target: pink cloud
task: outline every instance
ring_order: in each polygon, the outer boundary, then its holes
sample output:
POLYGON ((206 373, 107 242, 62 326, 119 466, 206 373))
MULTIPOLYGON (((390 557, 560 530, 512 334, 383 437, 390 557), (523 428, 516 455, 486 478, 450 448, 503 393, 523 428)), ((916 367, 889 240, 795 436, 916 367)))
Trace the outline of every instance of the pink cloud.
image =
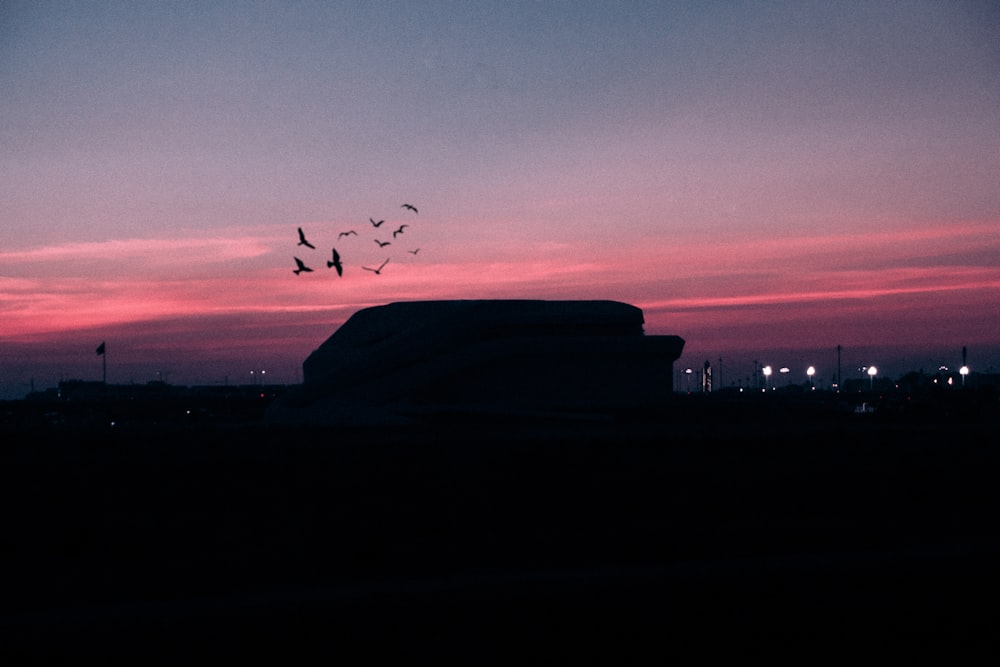
MULTIPOLYGON (((3 342, 104 338, 107 331, 134 338, 133 354, 159 355, 176 346, 197 357, 235 359, 241 355, 280 354, 291 368, 357 309, 398 300, 468 298, 619 299, 644 308, 648 332, 682 334, 693 351, 716 349, 759 349, 769 346, 827 346, 840 342, 897 341, 915 344, 949 337, 985 341, 998 337, 1000 265, 982 259, 1000 246, 995 223, 966 223, 915 229, 876 229, 866 233, 768 239, 707 239, 701 233, 613 244, 568 240, 515 245, 495 256, 482 247, 464 248, 453 239, 427 245, 418 256, 396 253, 380 277, 361 270, 378 250, 344 243, 345 273, 341 279, 325 267, 326 251, 295 248, 294 226, 265 227, 204 237, 195 232, 178 238, 79 243, 0 253, 5 275, 0 278, 0 310, 4 318, 3 342), (305 254, 316 272, 294 276, 293 254, 305 254), (963 264, 965 255, 979 260, 963 264)), ((317 233, 317 239, 345 225, 326 223, 317 233)))

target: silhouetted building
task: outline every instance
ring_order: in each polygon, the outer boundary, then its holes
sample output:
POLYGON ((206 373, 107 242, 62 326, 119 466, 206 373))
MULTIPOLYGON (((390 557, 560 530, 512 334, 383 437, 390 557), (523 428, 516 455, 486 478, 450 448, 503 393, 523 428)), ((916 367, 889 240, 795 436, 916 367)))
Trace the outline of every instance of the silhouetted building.
POLYGON ((678 336, 644 336, 642 310, 626 303, 610 301, 463 300, 403 302, 359 310, 303 363, 304 384, 274 404, 268 414, 276 421, 334 422, 407 420, 445 412, 502 414, 513 413, 609 411, 653 406, 667 400, 672 391, 672 364, 680 355, 685 341, 678 336))

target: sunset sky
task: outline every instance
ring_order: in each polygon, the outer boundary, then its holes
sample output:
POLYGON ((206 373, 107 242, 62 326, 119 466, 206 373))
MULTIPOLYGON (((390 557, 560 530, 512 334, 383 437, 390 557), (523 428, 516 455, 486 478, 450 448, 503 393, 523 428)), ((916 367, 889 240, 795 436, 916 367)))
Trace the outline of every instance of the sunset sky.
POLYGON ((108 382, 245 383, 259 369, 273 382, 296 382, 302 360, 358 308, 402 300, 452 298, 617 299, 643 308, 648 334, 677 334, 688 341, 679 366, 723 359, 724 384, 749 374, 754 360, 833 375, 838 344, 844 345, 844 372, 874 362, 889 374, 958 363, 964 344, 973 370, 1000 370, 1000 6, 995 2, 266 2, 14 2, 0 2, 0 398, 15 398, 68 378, 101 379, 97 345, 107 340, 108 382), (342 279, 325 266, 334 245, 345 261, 342 279), (300 226, 318 249, 295 246, 300 226), (295 276, 294 255, 316 270, 295 276), (390 259, 381 276, 363 270, 390 259), (411 225, 394 240, 390 230, 411 225))

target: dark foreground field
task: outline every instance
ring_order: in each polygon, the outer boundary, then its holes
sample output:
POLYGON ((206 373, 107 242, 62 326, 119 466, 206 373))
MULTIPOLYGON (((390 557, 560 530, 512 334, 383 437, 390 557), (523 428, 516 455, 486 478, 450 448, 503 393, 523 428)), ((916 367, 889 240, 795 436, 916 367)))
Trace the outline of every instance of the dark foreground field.
POLYGON ((198 425, 146 421, 114 427, 9 426, 2 446, 3 530, 0 539, 3 591, 0 618, 0 663, 17 665, 93 658, 121 664, 364 662, 453 660, 468 663, 656 663, 717 661, 810 663, 991 662, 997 658, 1000 495, 995 405, 969 413, 930 411, 890 418, 775 403, 740 405, 681 399, 660 413, 587 420, 442 419, 417 427, 344 431, 267 426, 255 420, 206 421, 198 425))

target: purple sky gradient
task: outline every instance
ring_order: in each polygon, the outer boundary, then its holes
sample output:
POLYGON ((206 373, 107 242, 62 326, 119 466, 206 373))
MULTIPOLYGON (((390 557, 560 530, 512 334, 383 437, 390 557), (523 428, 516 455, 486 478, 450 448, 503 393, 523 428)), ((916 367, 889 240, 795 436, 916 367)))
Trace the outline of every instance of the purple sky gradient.
POLYGON ((71 3, 6 2, 0 13, 0 399, 71 377, 99 378, 95 345, 108 340, 110 381, 147 381, 168 370, 174 383, 237 381, 252 368, 267 367, 277 382, 292 382, 302 359, 358 308, 410 298, 612 298, 637 304, 646 312, 647 332, 679 334, 689 341, 681 364, 731 358, 733 365, 815 363, 842 343, 865 364, 898 358, 898 372, 956 358, 967 344, 973 368, 1000 367, 1000 10, 992 2, 567 3, 71 3), (368 217, 412 225, 385 253, 374 245, 368 217), (345 276, 339 280, 324 266, 333 244, 344 258, 345 276), (295 276, 293 255, 304 258, 317 272, 295 276), (295 247, 299 225, 318 249, 295 247), (392 257, 381 277, 361 271, 392 257), (418 205, 418 216, 399 208, 404 201, 418 205), (362 235, 335 241, 348 228, 362 235))

